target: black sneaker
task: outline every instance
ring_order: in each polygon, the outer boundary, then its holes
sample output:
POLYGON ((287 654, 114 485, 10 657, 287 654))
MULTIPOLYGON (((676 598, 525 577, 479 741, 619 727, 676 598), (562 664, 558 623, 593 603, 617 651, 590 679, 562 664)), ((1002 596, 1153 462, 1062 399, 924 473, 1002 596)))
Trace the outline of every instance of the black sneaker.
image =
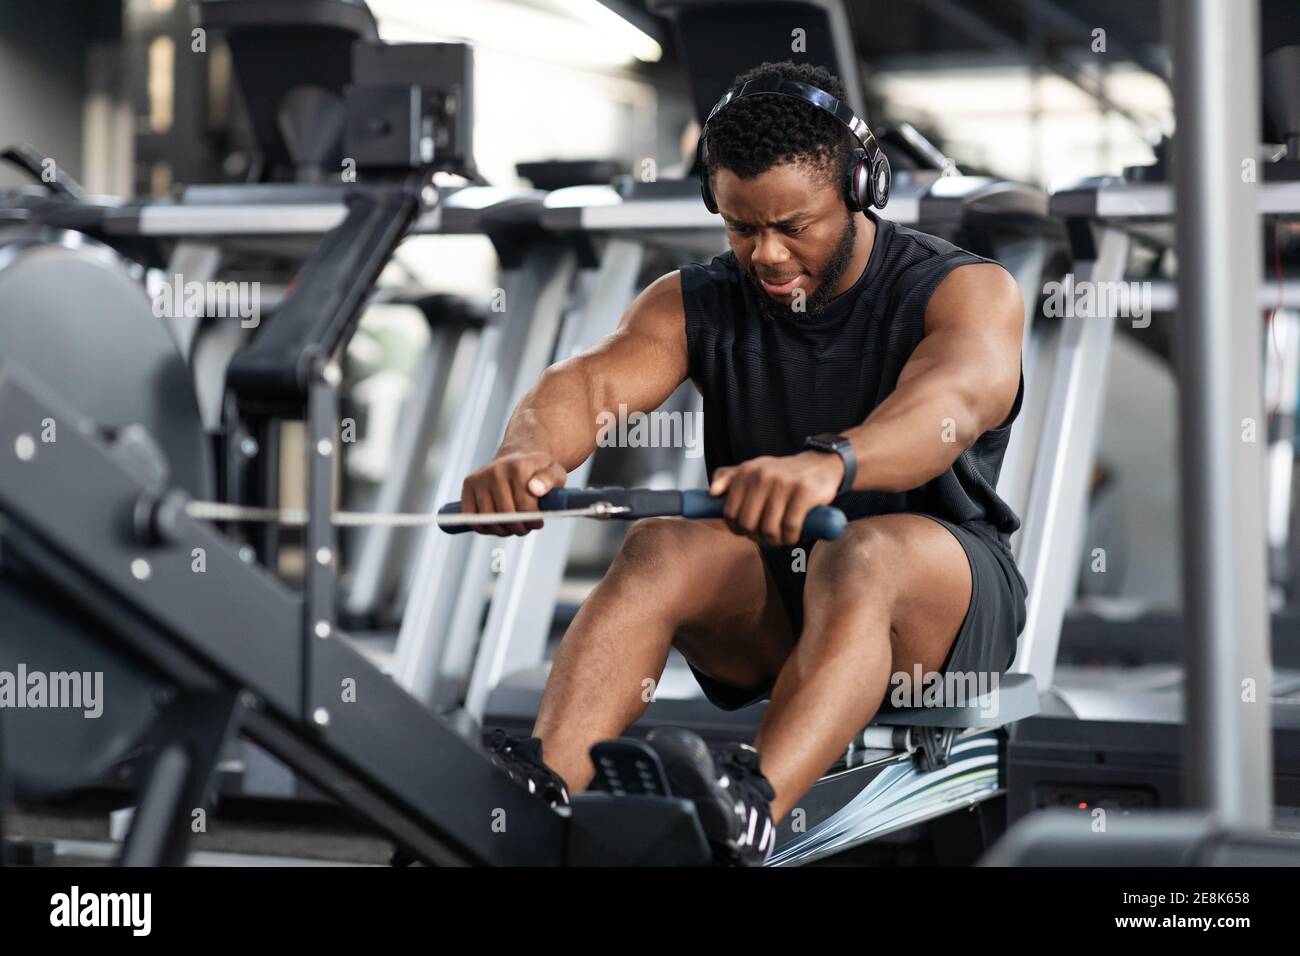
POLYGON ((553 808, 570 805, 569 793, 565 781, 542 761, 542 741, 535 737, 522 739, 510 736, 500 729, 495 729, 488 742, 488 749, 493 762, 519 784, 548 803, 553 808))
POLYGON ((728 865, 761 866, 770 857, 775 845, 776 828, 771 818, 770 803, 774 796, 774 789, 761 771, 759 754, 753 747, 743 744, 728 744, 712 755, 702 738, 691 731, 677 728, 659 728, 647 735, 646 741, 658 754, 664 766, 673 794, 693 801, 706 836, 714 848, 718 862, 728 865))

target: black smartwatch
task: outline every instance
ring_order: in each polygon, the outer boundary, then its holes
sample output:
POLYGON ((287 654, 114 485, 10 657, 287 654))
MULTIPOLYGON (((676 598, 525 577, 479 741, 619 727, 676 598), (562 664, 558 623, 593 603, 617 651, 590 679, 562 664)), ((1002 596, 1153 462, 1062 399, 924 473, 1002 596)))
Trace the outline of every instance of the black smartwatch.
POLYGON ((804 448, 823 452, 839 454, 844 464, 844 478, 837 493, 842 494, 851 489, 856 473, 856 458, 851 441, 845 436, 832 433, 823 433, 805 438, 804 448))

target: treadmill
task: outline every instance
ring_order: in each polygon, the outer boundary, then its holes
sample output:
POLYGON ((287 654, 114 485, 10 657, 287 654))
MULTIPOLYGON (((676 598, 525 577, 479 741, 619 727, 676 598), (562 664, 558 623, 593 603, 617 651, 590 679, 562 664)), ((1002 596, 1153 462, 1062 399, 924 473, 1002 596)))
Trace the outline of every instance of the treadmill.
MULTIPOLYGON (((1012 728, 1008 749, 1010 789, 1008 811, 1012 821, 1044 808, 1070 808, 1086 813, 1098 807, 1124 815, 1155 808, 1185 808, 1185 714, 1184 630, 1180 616, 1158 613, 1112 622, 1080 618, 1060 648, 1045 643, 1033 649, 1050 679, 1042 681, 1041 712, 1012 728)), ((1174 247, 1174 187, 1162 148, 1155 165, 1128 169, 1123 177, 1095 177, 1070 184, 1053 193, 1052 212, 1067 222, 1077 260, 1095 259, 1100 245, 1134 242, 1174 247)), ((1272 703, 1273 801, 1278 829, 1300 832, 1300 659, 1294 639, 1297 622, 1294 612, 1273 613, 1272 671, 1268 686, 1259 689, 1272 703)), ((1300 163, 1293 159, 1259 163, 1258 210, 1272 237, 1274 224, 1300 222, 1300 163)), ((1277 418, 1284 426, 1269 433, 1269 509, 1289 516, 1295 416, 1285 409, 1277 418)), ((1288 143, 1288 156, 1300 151, 1300 105, 1292 88, 1266 100, 1277 139, 1288 143)), ((1281 281, 1261 264, 1260 310, 1281 306, 1292 311, 1300 304, 1292 292, 1295 262, 1283 262, 1289 274, 1281 281)), ((1105 372, 1105 334, 1098 328, 1079 364, 1105 372)), ((1113 256, 1093 278, 1103 281, 1124 280, 1125 256, 1113 256)), ((1300 66, 1300 45, 1270 53, 1274 68, 1300 66)), ((1102 376, 1092 375, 1086 400, 1099 412, 1102 376)), ((1282 398, 1283 408, 1295 409, 1294 381, 1282 398)), ((1159 290, 1172 308, 1177 291, 1164 282, 1159 290)), ((1074 467, 1089 467, 1090 459, 1079 458, 1074 467)), ((1097 320, 1094 324, 1109 330, 1114 324, 1097 320)))

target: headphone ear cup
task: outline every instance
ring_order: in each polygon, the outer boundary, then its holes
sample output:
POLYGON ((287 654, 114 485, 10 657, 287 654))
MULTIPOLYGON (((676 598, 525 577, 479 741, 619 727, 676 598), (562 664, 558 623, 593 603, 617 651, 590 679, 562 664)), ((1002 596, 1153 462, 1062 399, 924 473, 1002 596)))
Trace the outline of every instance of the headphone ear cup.
POLYGON ((857 212, 862 210, 866 204, 870 186, 870 167, 864 150, 860 148, 855 148, 851 156, 848 170, 849 176, 847 187, 847 203, 851 212, 857 212))
POLYGON ((717 214, 718 210, 709 184, 707 168, 701 170, 700 177, 700 186, 701 196, 704 205, 709 212, 713 214, 717 214))
POLYGON ((887 204, 889 197, 892 179, 892 171, 888 160, 882 150, 877 155, 871 166, 870 179, 870 202, 877 208, 884 208, 887 204))
POLYGON ((701 196, 703 203, 708 211, 713 214, 718 214, 718 208, 711 187, 708 164, 707 147, 701 134, 697 149, 697 166, 699 174, 701 196))

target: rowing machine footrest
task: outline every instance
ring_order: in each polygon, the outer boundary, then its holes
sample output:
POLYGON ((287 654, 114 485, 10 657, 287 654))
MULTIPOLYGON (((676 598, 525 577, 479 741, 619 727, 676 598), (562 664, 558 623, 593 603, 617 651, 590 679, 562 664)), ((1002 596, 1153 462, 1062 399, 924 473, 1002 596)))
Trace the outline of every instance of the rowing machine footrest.
POLYGON ((691 801, 669 797, 585 792, 574 796, 572 803, 566 861, 569 866, 705 866, 712 864, 713 856, 691 801))
POLYGON ((642 740, 620 739, 597 743, 590 751, 596 774, 588 790, 573 797, 568 854, 568 865, 670 866, 707 865, 713 859, 692 802, 672 797, 667 776, 657 753, 642 740))
POLYGON ((664 767, 658 755, 646 742, 629 739, 617 739, 597 743, 591 749, 591 757, 596 773, 588 789, 618 796, 632 795, 662 797, 672 796, 664 767))

